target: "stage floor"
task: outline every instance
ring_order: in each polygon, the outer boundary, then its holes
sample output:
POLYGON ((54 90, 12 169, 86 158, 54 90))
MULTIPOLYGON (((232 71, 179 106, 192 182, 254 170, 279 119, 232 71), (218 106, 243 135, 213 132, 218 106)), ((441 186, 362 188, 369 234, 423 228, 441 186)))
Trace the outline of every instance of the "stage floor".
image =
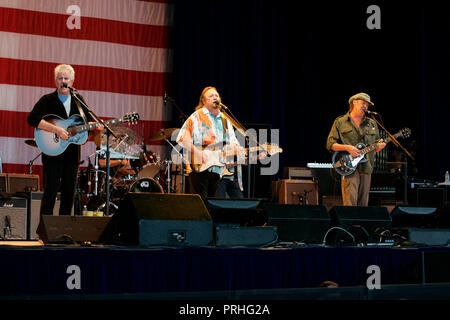
POLYGON ((161 294, 179 296, 195 293, 221 292, 221 297, 227 292, 249 291, 268 292, 275 290, 311 289, 318 288, 323 281, 334 281, 341 287, 364 287, 377 282, 383 287, 395 285, 419 285, 449 282, 450 250, 449 246, 407 247, 337 247, 294 244, 262 248, 248 247, 153 247, 98 245, 45 245, 38 241, 0 241, 0 274, 7 275, 0 283, 0 297, 86 296, 145 295, 161 294))

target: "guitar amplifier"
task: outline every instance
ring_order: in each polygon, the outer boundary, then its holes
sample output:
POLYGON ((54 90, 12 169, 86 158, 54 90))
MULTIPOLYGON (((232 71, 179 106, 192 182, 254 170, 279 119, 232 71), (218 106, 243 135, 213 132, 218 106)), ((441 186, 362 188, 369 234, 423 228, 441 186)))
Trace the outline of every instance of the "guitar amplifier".
POLYGON ((22 174, 8 173, 7 176, 8 183, 7 181, 8 191, 6 192, 13 193, 22 192, 39 191, 39 175, 22 174))
POLYGON ((27 240, 27 199, 13 197, 8 199, 0 199, 0 227, 1 237, 6 240, 27 240))
POLYGON ((318 183, 316 181, 308 180, 299 180, 283 179, 285 180, 275 181, 272 184, 272 195, 274 199, 277 199, 278 203, 283 204, 298 204, 319 205, 318 187, 318 183))

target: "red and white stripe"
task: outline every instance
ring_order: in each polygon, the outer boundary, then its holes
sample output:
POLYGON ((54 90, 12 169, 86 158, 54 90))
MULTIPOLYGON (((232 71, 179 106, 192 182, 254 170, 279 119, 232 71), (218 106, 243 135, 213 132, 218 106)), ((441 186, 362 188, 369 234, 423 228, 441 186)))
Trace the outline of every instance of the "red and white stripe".
MULTIPOLYGON (((136 112, 140 115, 139 124, 130 127, 145 140, 160 129, 167 127, 172 117, 170 108, 164 106, 162 97, 167 88, 172 70, 172 52, 169 42, 173 17, 173 7, 164 0, 140 1, 124 0, 0 0, 0 151, 3 172, 28 173, 30 161, 41 153, 38 149, 25 144, 25 140, 34 138, 34 131, 26 122, 27 115, 41 96, 55 90, 53 68, 60 63, 71 64, 75 70, 75 80, 74 85, 92 109, 103 119, 119 118, 127 113, 136 112), (66 12, 73 4, 80 8, 80 29, 68 29, 67 22, 73 11, 66 12)), ((148 143, 148 149, 159 154, 162 159, 167 158, 169 149, 163 142, 148 143)), ((90 140, 82 149, 82 160, 86 161, 95 151, 95 144, 90 140)), ((40 156, 34 162, 33 173, 42 173, 40 156)))

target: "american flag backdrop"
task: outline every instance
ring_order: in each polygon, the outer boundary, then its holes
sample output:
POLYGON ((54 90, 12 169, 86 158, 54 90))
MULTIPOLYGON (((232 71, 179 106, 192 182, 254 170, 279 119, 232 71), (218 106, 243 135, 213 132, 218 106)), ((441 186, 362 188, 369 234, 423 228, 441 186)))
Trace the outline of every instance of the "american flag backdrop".
MULTIPOLYGON (((41 96, 55 90, 54 69, 56 65, 63 63, 72 65, 75 70, 75 80, 73 85, 85 99, 87 103, 100 118, 107 119, 118 118, 130 112, 138 112, 140 116, 139 124, 129 127, 145 140, 160 129, 167 127, 171 117, 171 110, 163 104, 163 94, 167 89, 172 69, 171 57, 172 53, 169 43, 174 9, 164 0, 143 1, 121 0, 0 0, 0 152, 3 173, 29 173, 29 162, 39 154, 40 150, 25 143, 26 139, 34 139, 34 129, 27 124, 27 115, 41 96)), ((166 159, 168 149, 163 142, 146 142, 149 149, 166 159)), ((94 153, 96 146, 92 140, 82 146, 83 167, 87 165, 88 158, 94 153)), ((43 174, 40 157, 35 160, 32 174, 43 174)))

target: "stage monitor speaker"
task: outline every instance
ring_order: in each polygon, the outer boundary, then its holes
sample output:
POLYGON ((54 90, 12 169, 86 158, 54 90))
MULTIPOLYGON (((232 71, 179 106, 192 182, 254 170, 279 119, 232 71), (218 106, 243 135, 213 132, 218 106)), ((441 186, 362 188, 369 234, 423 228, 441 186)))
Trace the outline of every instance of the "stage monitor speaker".
POLYGON ((122 245, 159 246, 201 246, 213 244, 213 223, 206 207, 200 196, 196 194, 168 194, 141 192, 143 193, 134 193, 130 192, 119 203, 119 211, 112 218, 110 223, 102 236, 101 242, 122 245))
MULTIPOLYGON (((355 241, 372 241, 379 240, 375 232, 379 230, 382 231, 391 227, 392 223, 392 220, 386 207, 339 206, 334 206, 330 211, 331 225, 334 227, 338 227, 346 230, 355 237, 355 241)), ((329 235, 331 240, 333 238, 332 234, 337 235, 339 238, 343 233, 338 231, 329 235)), ((339 241, 338 239, 334 238, 333 242, 339 241)))
POLYGON ((407 228, 408 234, 408 241, 419 244, 425 244, 431 246, 445 246, 450 245, 450 231, 449 229, 413 228, 407 228))
POLYGON ((0 238, 4 240, 26 240, 27 223, 27 200, 23 198, 12 197, 7 199, 0 199, 0 238))
POLYGON ((99 242, 100 237, 111 218, 107 217, 70 216, 64 216, 42 215, 40 221, 37 231, 40 239, 45 243, 64 243, 87 242, 92 242, 94 243, 99 242))
POLYGON ((21 174, 8 173, 8 179, 9 193, 27 192, 34 191, 38 191, 39 189, 39 175, 21 174))
MULTIPOLYGON (((27 233, 27 240, 35 240, 39 238, 37 231, 40 221, 40 213, 41 201, 43 196, 43 192, 31 192, 27 194, 28 198, 29 225, 27 233)), ((53 213, 54 217, 59 215, 60 201, 60 193, 58 193, 56 199, 53 213)), ((73 216, 73 209, 72 214, 73 216)))
POLYGON ((277 237, 277 228, 272 226, 257 226, 247 227, 232 225, 217 225, 215 228, 215 242, 216 246, 245 246, 258 247, 267 246, 276 243, 277 237))
POLYGON ((405 206, 397 206, 393 209, 391 213, 392 219, 392 227, 430 227, 435 226, 436 222, 437 208, 429 207, 423 207, 405 206))
POLYGON ((260 226, 264 225, 266 221, 261 208, 261 199, 233 199, 211 198, 206 198, 205 204, 209 212, 214 223, 236 224, 244 226, 260 226))
POLYGON ((277 227, 278 237, 279 241, 298 241, 313 244, 322 243, 323 238, 330 226, 330 218, 326 207, 322 205, 297 205, 287 204, 267 203, 262 205, 269 225, 277 227))

